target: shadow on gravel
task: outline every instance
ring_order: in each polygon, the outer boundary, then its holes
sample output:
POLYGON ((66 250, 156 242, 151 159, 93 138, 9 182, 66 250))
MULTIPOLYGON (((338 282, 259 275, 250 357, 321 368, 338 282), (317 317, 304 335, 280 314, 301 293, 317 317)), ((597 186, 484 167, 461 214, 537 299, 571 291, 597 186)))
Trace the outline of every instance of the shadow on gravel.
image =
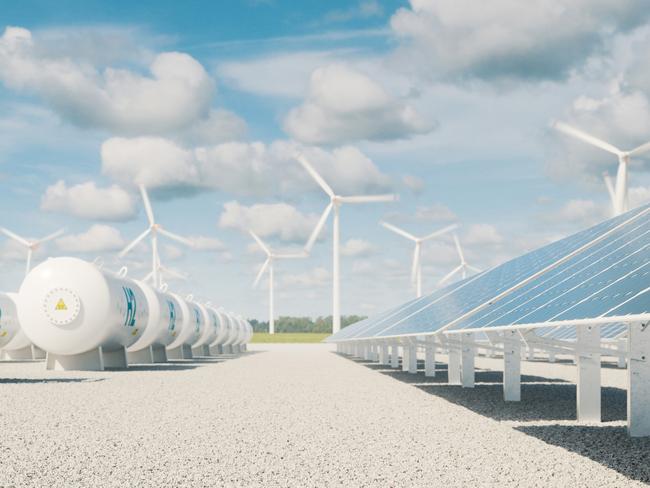
MULTIPOLYGON (((468 409, 496 420, 521 422, 532 421, 576 420, 576 385, 560 380, 522 374, 521 402, 507 402, 503 401, 502 371, 476 370, 474 388, 448 385, 447 364, 436 363, 436 377, 425 377, 423 372, 424 362, 418 361, 418 374, 413 374, 367 361, 352 359, 357 363, 468 409)), ((568 425, 524 425, 512 427, 545 442, 579 454, 615 470, 630 479, 650 482, 650 438, 630 438, 624 427, 568 425)), ((604 422, 626 420, 626 391, 618 388, 602 387, 602 417, 604 422)))
POLYGON ((620 473, 630 479, 650 483, 650 438, 631 438, 624 427, 598 426, 549 425, 547 426, 519 426, 515 429, 541 440, 551 445, 558 446, 588 458, 620 473))
POLYGON ((0 378, 0 384, 31 384, 54 383, 70 383, 93 382, 103 381, 103 378, 0 378))

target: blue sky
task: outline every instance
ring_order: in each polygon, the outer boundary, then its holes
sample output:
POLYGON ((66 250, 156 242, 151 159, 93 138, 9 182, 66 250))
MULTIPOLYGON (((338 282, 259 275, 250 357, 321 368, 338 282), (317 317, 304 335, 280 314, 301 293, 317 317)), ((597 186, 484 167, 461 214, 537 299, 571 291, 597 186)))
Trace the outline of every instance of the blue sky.
MULTIPOLYGON (((265 284, 255 291, 250 286, 263 257, 243 229, 250 226, 275 248, 299 248, 328 201, 290 155, 301 149, 336 190, 344 194, 395 192, 401 196, 398 204, 349 205, 342 209, 343 271, 343 313, 371 314, 413 296, 409 276, 412 244, 377 225, 383 218, 422 236, 455 221, 469 261, 483 269, 605 218, 612 212, 600 173, 616 171, 616 160, 549 129, 551 121, 561 119, 628 149, 650 139, 650 71, 649 67, 650 17, 643 1, 534 0, 524 5, 510 0, 493 0, 477 8, 471 0, 355 1, 243 1, 237 2, 10 2, 0 12, 0 204, 5 209, 1 225, 29 237, 39 237, 65 226, 67 235, 45 247, 37 256, 72 254, 89 260, 101 255, 109 267, 120 267, 117 251, 146 227, 134 182, 143 182, 151 189, 155 213, 167 229, 200 239, 202 250, 189 251, 170 241, 162 250, 166 265, 189 274, 189 281, 169 281, 172 288, 206 298, 251 317, 266 318, 265 284)), ((329 226, 308 260, 277 263, 277 313, 284 315, 325 315, 330 311, 331 231, 329 226)), ((458 263, 450 238, 427 243, 423 252, 425 292, 458 263)), ((1 289, 15 290, 21 281, 23 251, 7 240, 0 243, 1 289)), ((646 162, 638 159, 630 168, 631 203, 642 204, 650 195, 646 162)), ((125 261, 134 277, 145 276, 148 250, 144 245, 125 261)))

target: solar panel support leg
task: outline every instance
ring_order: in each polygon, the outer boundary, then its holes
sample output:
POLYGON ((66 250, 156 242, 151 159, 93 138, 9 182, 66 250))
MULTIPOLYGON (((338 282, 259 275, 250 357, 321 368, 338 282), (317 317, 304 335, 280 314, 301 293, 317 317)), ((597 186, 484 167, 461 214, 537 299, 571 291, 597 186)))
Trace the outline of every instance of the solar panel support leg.
POLYGON ((388 364, 388 345, 386 342, 382 342, 380 346, 380 351, 379 360, 380 364, 384 365, 388 364))
POLYGON ((461 384, 460 363, 460 348, 456 345, 449 341, 448 346, 449 346, 448 359, 448 383, 451 385, 457 385, 461 384))
POLYGON ((462 333, 462 347, 461 376, 462 386, 465 388, 474 388, 475 376, 475 360, 476 348, 474 342, 474 335, 471 333, 462 333))
POLYGON ((628 325, 628 378, 627 401, 627 425, 630 436, 635 437, 650 436, 650 325, 641 323, 633 323, 628 325))
POLYGON ((548 360, 551 364, 552 363, 556 362, 556 355, 555 351, 549 351, 548 354, 548 360))
POLYGON ((370 361, 372 358, 371 344, 367 343, 364 343, 364 350, 363 359, 367 361, 370 361))
POLYGON ((435 350, 436 346, 435 341, 435 336, 426 336, 425 355, 425 377, 435 377, 435 350))
MULTIPOLYGON (((619 368, 624 368, 627 366, 627 362, 625 357, 623 355, 619 355, 618 357, 617 364, 619 368)), ((622 338, 617 341, 618 343, 619 350, 622 352, 627 350, 627 342, 625 338, 622 338)))
POLYGON ((517 331, 509 330, 504 332, 504 351, 503 355, 504 361, 503 386, 505 401, 521 401, 521 342, 517 331))
POLYGON ((407 343, 403 343, 402 346, 402 371, 406 372, 407 370, 408 372, 409 358, 409 353, 410 351, 407 343))
POLYGON ((399 343, 394 341, 391 345, 390 362, 391 367, 394 368, 398 368, 399 366, 399 343))
POLYGON ((412 374, 417 374, 417 346, 415 341, 411 340, 408 345, 408 372, 412 374))
POLYGON ((577 367, 578 373, 577 396, 577 418, 579 422, 601 422, 601 354, 593 351, 600 349, 600 325, 582 325, 577 327, 577 354, 578 360, 577 367))

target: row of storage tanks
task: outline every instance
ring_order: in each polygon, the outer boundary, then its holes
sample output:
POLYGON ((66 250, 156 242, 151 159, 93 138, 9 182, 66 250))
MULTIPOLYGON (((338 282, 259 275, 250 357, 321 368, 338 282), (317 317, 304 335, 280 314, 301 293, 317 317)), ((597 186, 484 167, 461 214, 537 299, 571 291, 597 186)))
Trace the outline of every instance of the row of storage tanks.
POLYGON ((4 357, 18 358, 24 350, 45 351, 47 368, 61 370, 102 370, 107 367, 126 367, 130 364, 145 364, 177 359, 190 359, 194 356, 210 356, 243 352, 252 336, 252 326, 246 321, 209 304, 201 304, 189 297, 183 298, 164 289, 158 290, 144 282, 128 278, 124 267, 118 274, 102 269, 99 265, 71 257, 50 258, 33 269, 25 278, 17 294, 0 294, 0 346, 4 357))

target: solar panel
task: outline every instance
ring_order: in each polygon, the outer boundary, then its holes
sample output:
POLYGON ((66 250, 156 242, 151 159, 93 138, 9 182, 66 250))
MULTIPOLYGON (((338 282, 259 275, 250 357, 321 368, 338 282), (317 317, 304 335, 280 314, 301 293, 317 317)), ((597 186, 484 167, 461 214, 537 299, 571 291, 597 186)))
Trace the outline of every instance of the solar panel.
MULTIPOLYGON (((598 296, 598 309, 607 314, 616 305, 621 313, 648 308, 650 290, 633 287, 638 293, 626 294, 623 301, 619 293, 626 293, 617 288, 618 280, 642 282, 644 278, 647 237, 648 205, 634 210, 512 260, 483 273, 449 286, 368 321, 346 334, 345 339, 355 339, 411 335, 436 332, 451 325, 450 330, 480 329, 495 324, 512 325, 511 315, 507 320, 501 317, 542 294, 546 288, 561 290, 569 285, 564 279, 577 274, 590 262, 581 259, 590 256, 591 261, 597 261, 601 267, 590 267, 592 275, 607 268, 608 289, 612 291, 598 296), (505 303, 511 304, 496 314, 489 313, 505 303), (627 245, 624 239, 630 236, 636 237, 635 244, 627 245), (557 289, 559 282, 564 288, 557 289), (606 254, 608 260, 602 261, 606 254), (604 264, 614 265, 608 268, 604 264)), ((581 282, 577 277, 573 279, 571 291, 582 290, 569 297, 571 307, 562 309, 567 318, 583 314, 586 308, 593 314, 595 298, 585 292, 579 285, 589 277, 583 272, 581 282)), ((554 317, 560 314, 559 308, 544 314, 535 312, 537 319, 554 317)), ((343 337, 340 333, 329 337, 332 342, 343 337)), ((547 295, 544 303, 548 304, 551 297, 547 295)))

